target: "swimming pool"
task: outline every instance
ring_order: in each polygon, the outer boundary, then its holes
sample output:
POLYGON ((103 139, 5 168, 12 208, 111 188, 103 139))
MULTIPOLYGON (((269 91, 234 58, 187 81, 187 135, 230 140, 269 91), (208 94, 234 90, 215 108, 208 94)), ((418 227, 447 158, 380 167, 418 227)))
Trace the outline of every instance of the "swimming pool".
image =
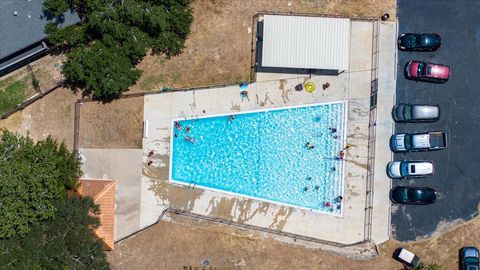
POLYGON ((230 193, 242 196, 300 208, 336 214, 342 214, 341 200, 343 193, 344 161, 338 158, 341 150, 345 148, 346 102, 335 102, 241 113, 230 115, 211 116, 193 119, 172 119, 172 140, 170 168, 170 178, 173 182, 230 193))

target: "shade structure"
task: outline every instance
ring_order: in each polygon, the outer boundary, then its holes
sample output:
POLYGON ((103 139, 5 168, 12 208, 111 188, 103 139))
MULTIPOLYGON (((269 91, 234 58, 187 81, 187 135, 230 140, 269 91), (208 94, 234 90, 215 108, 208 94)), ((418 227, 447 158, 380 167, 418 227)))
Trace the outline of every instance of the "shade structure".
POLYGON ((350 19, 344 18, 311 17, 299 16, 269 15, 264 15, 263 19, 262 56, 262 67, 292 68, 307 69, 342 70, 348 70, 349 64, 350 28, 351 24, 350 19))

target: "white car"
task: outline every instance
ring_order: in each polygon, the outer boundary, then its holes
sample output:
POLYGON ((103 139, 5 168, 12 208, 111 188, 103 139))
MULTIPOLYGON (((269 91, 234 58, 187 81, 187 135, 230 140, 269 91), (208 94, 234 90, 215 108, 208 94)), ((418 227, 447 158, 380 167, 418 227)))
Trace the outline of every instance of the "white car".
POLYGON ((410 268, 412 268, 417 267, 420 263, 420 258, 415 254, 405 249, 400 247, 395 250, 393 254, 393 258, 410 268))
POLYGON ((405 161, 392 161, 388 163, 387 168, 387 175, 391 178, 411 178, 424 177, 429 176, 434 174, 434 166, 432 161, 409 161, 403 160, 405 161))

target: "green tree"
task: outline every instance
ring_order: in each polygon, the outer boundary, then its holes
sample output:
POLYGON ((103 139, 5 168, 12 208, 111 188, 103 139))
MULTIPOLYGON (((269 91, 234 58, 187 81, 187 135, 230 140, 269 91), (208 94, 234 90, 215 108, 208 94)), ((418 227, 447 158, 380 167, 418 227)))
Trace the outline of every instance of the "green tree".
POLYGON ((31 231, 31 226, 36 224, 40 221, 54 217, 56 209, 53 202, 66 197, 66 189, 75 188, 78 184, 78 179, 81 175, 80 162, 76 155, 68 150, 64 144, 59 144, 49 137, 44 140, 35 143, 29 138, 3 130, 0 136, 0 204, 0 238, 11 237, 17 235, 23 235, 31 231))
POLYGON ((67 46, 67 48, 71 44, 84 45, 88 42, 86 38, 85 31, 86 31, 85 26, 81 25, 71 25, 64 28, 60 29, 53 23, 51 22, 46 25, 45 32, 47 34, 50 41, 60 47, 67 46))
POLYGON ((106 259, 102 244, 98 239, 93 236, 92 229, 99 227, 99 220, 88 213, 99 214, 98 206, 94 205, 93 201, 88 197, 80 199, 76 197, 71 197, 66 199, 56 201, 54 205, 58 210, 54 217, 43 222, 33 225, 31 230, 25 235, 0 240, 0 261, 1 269, 109 269, 109 265, 106 259))
POLYGON ((63 0, 49 0, 44 3, 44 11, 50 16, 59 17, 63 16, 64 13, 68 11, 69 5, 68 7, 68 2, 63 0))
POLYGON ((45 0, 44 5, 45 12, 59 15, 66 8, 62 1, 75 10, 81 18, 81 24, 60 28, 54 23, 48 24, 45 30, 51 42, 59 46, 68 46, 71 50, 67 55, 67 61, 63 69, 63 73, 66 77, 69 84, 75 87, 84 88, 88 94, 92 93, 95 97, 109 99, 117 97, 139 79, 141 73, 133 67, 143 59, 150 47, 153 53, 164 54, 169 57, 179 54, 184 47, 184 43, 190 31, 191 23, 193 19, 190 8, 190 0, 130 0, 114 1, 92 0, 45 0))
POLYGON ((87 48, 74 49, 71 53, 69 58, 63 68, 63 72, 67 81, 74 85, 85 89, 92 92, 95 98, 111 99, 117 97, 119 93, 126 89, 136 81, 141 76, 141 71, 135 69, 123 51, 114 49, 105 45, 99 41, 87 48))

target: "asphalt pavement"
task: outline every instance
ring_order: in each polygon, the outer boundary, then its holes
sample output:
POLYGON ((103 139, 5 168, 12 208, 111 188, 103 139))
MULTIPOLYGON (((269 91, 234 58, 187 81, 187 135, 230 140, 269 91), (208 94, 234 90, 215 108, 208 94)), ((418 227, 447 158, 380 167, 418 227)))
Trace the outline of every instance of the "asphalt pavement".
POLYGON ((429 53, 420 53, 398 52, 398 66, 396 98, 398 103, 439 104, 441 109, 441 117, 438 122, 421 124, 396 124, 396 132, 446 131, 448 136, 448 148, 440 151, 402 154, 395 154, 395 160, 433 160, 435 168, 435 176, 411 180, 394 180, 393 185, 422 186, 433 187, 438 193, 436 204, 424 206, 404 206, 394 207, 392 211, 393 236, 398 240, 405 241, 429 236, 444 225, 461 219, 466 220, 478 215, 480 198, 480 63, 480 0, 398 0, 399 34, 407 32, 436 32, 442 37, 442 45, 439 50, 429 53), (404 67, 407 62, 414 59, 449 65, 451 69, 450 80, 444 84, 438 84, 410 81, 404 78, 404 67))

